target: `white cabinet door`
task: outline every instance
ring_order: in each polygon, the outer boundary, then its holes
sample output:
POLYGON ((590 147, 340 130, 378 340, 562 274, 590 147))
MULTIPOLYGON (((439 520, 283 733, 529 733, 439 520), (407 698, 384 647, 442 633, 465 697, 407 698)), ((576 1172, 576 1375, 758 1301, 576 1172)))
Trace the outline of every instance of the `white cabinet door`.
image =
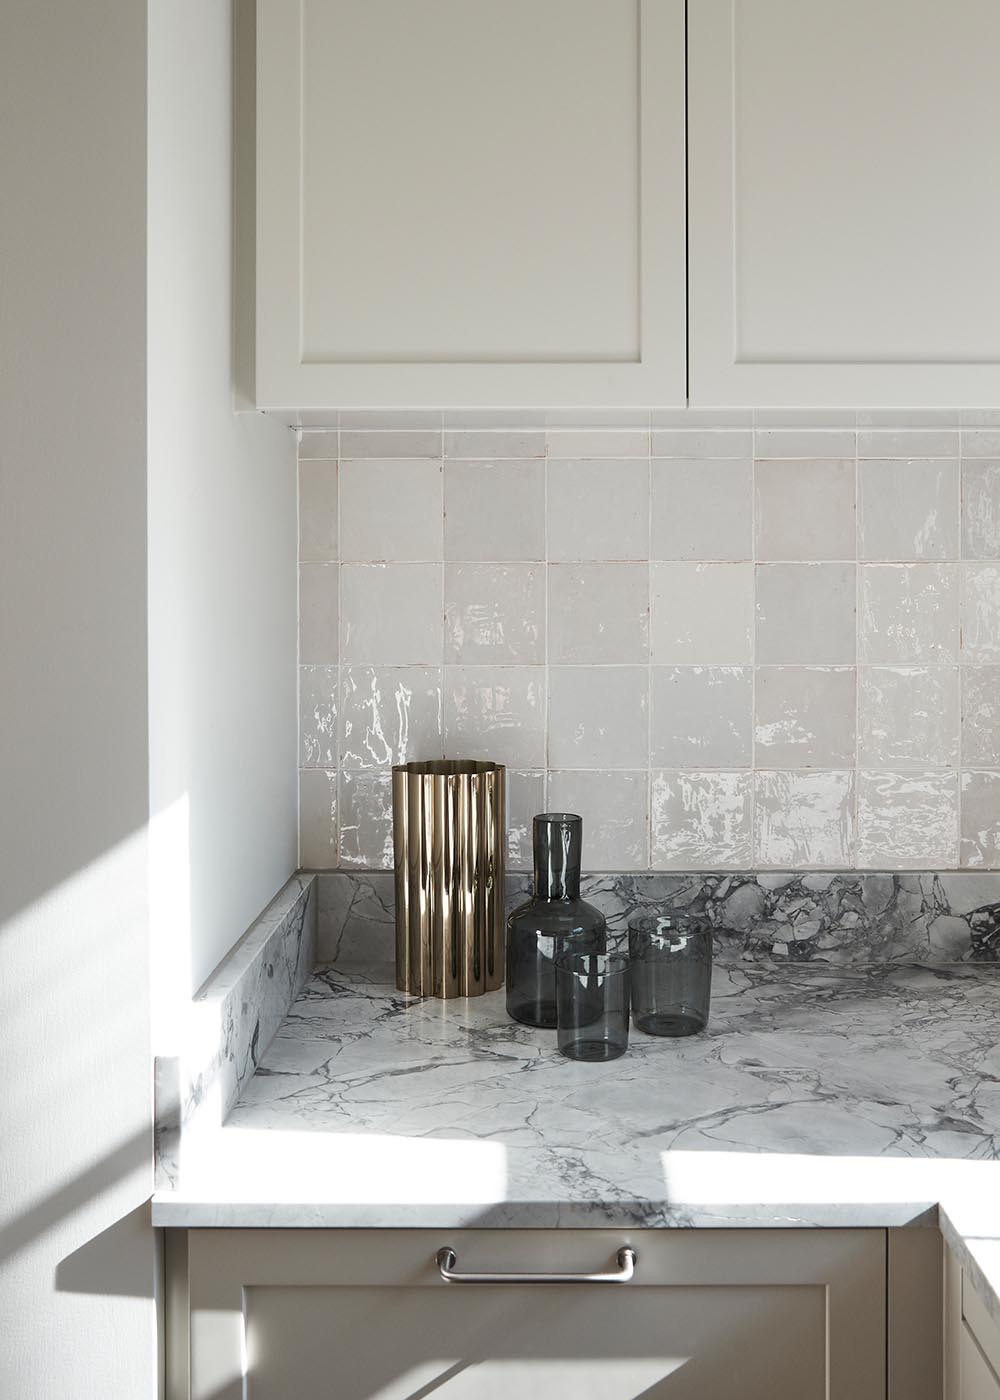
POLYGON ((1000 402, 1000 181, 996 177, 1000 135, 1000 5, 992 0, 698 0, 689 6, 690 393, 693 404, 971 404, 1000 402))
POLYGON ((684 0, 257 0, 257 86, 256 401, 260 407, 565 405, 684 403, 685 391, 684 0))
MULTIPOLYGON (((463 1231, 444 1238, 431 1231, 191 1231, 185 1313, 190 1325, 190 1395, 195 1400, 314 1400, 408 1400, 433 1393, 436 1400, 550 1400, 557 1395, 587 1400, 707 1400, 885 1400, 885 1234, 878 1231, 650 1231, 630 1236, 608 1231, 463 1231), (433 1258, 442 1244, 456 1249, 459 1270, 553 1272, 607 1270, 625 1241, 639 1252, 634 1280, 623 1284, 442 1283, 433 1258)), ((172 1400, 189 1392, 173 1377, 172 1400)))

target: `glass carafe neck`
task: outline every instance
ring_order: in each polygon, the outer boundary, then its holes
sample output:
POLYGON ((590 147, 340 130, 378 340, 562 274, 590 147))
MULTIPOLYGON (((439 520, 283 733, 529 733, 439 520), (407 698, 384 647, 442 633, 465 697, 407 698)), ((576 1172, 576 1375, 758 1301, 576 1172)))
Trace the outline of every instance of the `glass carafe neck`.
POLYGON ((582 839, 582 818, 573 813, 545 813, 533 817, 534 888, 536 898, 551 900, 579 898, 582 839))

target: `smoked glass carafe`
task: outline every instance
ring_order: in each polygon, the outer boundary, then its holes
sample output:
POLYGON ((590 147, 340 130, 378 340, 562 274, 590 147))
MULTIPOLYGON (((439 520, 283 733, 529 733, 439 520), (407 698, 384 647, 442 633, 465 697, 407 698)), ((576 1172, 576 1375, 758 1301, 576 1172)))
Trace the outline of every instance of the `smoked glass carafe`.
POLYGON ((511 912, 507 925, 506 978, 506 1007, 512 1019, 528 1025, 546 1028, 556 1027, 555 956, 562 951, 601 952, 605 950, 606 930, 604 915, 580 897, 582 818, 571 813, 545 813, 533 817, 534 897, 511 912))

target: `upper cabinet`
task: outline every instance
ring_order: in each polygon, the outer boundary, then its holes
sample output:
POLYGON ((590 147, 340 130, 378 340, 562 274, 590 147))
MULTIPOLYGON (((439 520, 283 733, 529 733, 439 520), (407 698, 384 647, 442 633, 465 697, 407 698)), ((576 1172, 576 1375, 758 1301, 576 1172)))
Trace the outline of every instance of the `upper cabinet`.
POLYGON ((684 0, 271 0, 256 0, 256 291, 255 402, 262 408, 447 405, 462 406, 684 403, 685 394, 684 0))
POLYGON ((237 186, 240 227, 255 227, 255 296, 238 296, 242 347, 254 340, 255 404, 265 408, 562 406, 697 405, 1000 405, 1000 82, 1000 2, 990 0, 677 0, 244 0, 256 17, 256 217, 244 208, 254 167, 241 149, 237 186))
POLYGON ((1000 4, 992 0, 693 0, 688 7, 689 80, 690 394, 692 404, 995 404, 1000 402, 1000 82, 1000 4))

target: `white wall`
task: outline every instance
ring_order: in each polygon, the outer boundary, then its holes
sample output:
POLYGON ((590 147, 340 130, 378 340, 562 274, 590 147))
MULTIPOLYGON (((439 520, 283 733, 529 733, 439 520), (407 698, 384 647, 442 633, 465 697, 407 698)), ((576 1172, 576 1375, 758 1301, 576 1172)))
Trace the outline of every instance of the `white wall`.
POLYGON ((148 955, 145 847, 147 809, 145 371, 145 7, 130 0, 93 0, 87 4, 7 0, 0 7, 0 268, 0 1191, 0 1395, 18 1400, 72 1400, 94 1395, 144 1400, 156 1392, 154 1237, 143 1208, 151 1183, 148 955))
MULTIPOLYGON (((258 414, 232 411, 232 227, 231 14, 229 4, 189 0, 151 0, 149 7, 149 540, 151 867, 154 920, 154 1015, 166 1013, 201 984, 295 867, 296 451, 293 432, 258 414)), ((157 1029, 156 1048, 169 1054, 169 1031, 157 1029)))

